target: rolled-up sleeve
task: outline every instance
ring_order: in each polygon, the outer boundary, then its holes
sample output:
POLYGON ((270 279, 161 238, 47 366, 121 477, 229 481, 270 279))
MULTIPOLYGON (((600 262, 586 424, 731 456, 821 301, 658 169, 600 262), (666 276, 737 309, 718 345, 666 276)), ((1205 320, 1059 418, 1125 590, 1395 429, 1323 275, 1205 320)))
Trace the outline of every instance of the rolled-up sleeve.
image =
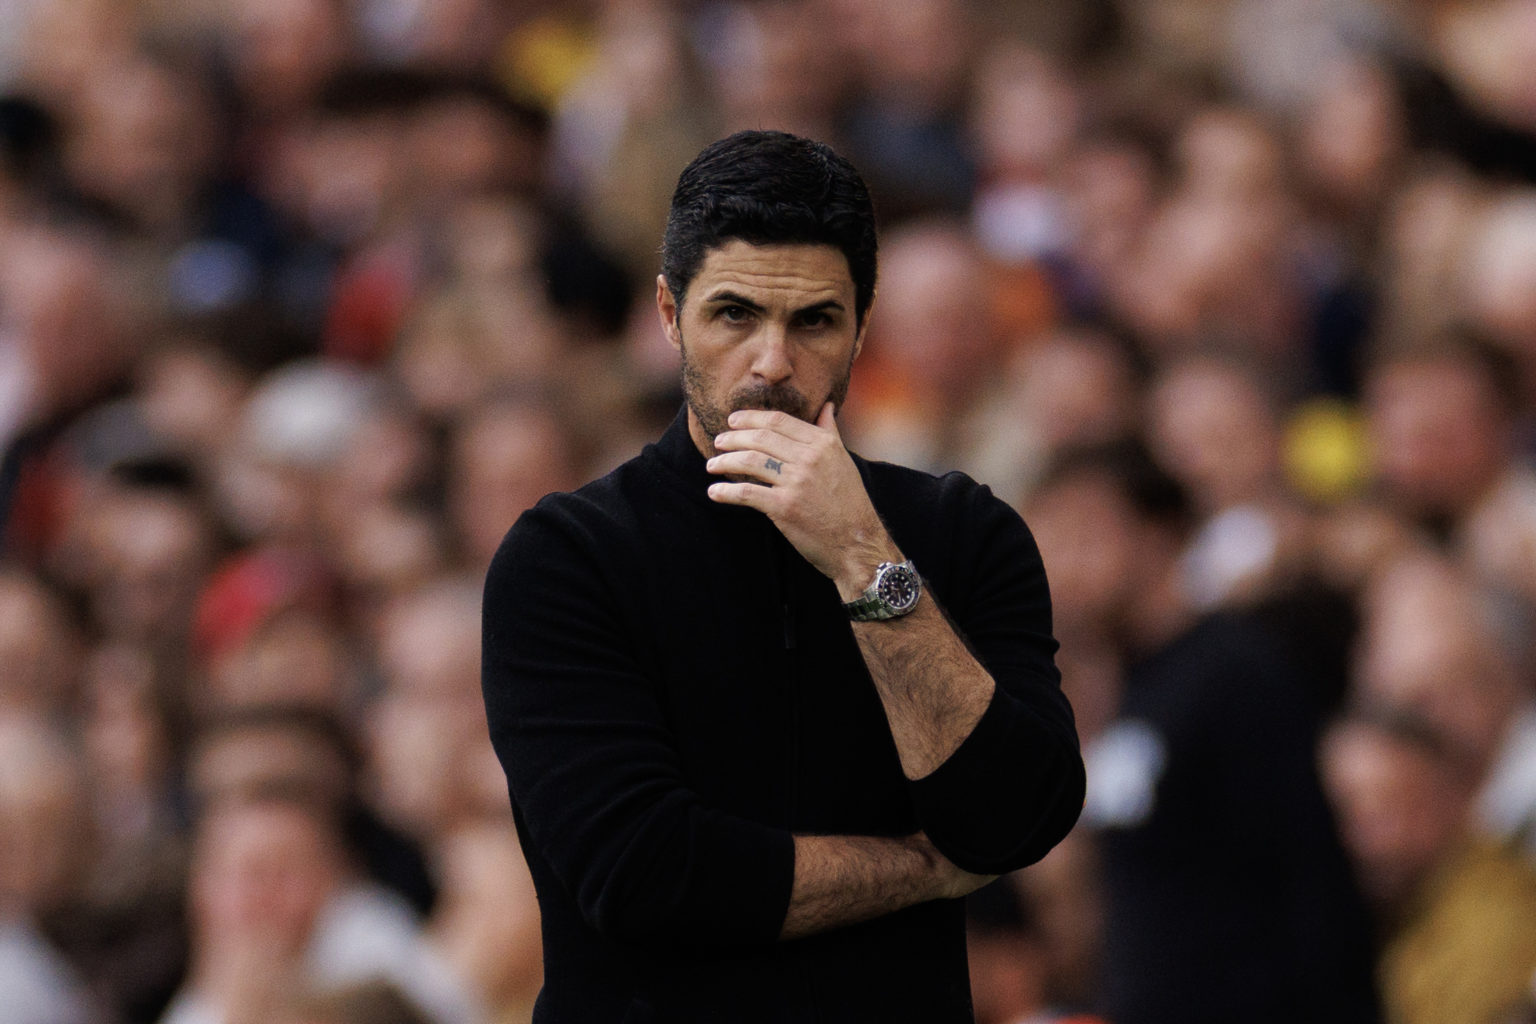
POLYGON ((1038 861, 1072 829, 1082 809, 1085 777, 1073 715, 1055 668, 1049 590, 1038 548, 1020 516, 984 487, 954 476, 946 505, 959 505, 969 528, 955 531, 954 574, 947 582, 948 608, 956 628, 996 684, 994 696, 972 732, 941 766, 910 785, 917 816, 937 848, 958 866, 977 873, 1001 874, 1038 861))
POLYGON ((529 841, 594 929, 621 942, 723 947, 766 945, 776 940, 786 912, 794 879, 793 835, 707 806, 684 784, 674 742, 653 685, 639 665, 636 639, 628 635, 609 561, 582 522, 546 502, 520 519, 490 565, 484 595, 482 682, 491 736, 529 841))

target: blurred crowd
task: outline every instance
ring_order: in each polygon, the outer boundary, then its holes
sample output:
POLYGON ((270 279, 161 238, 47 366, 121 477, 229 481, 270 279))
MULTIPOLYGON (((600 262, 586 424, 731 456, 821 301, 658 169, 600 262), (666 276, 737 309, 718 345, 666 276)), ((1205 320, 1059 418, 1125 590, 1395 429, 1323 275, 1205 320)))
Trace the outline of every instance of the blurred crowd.
POLYGON ((1504 1024, 1536 1017, 1536 688, 1536 1, 1500 0, 0 0, 0 1002, 20 1024, 505 1024, 528 1020, 540 976, 538 915, 479 701, 479 580, 505 529, 540 496, 602 474, 659 434, 681 403, 676 362, 653 313, 657 249, 675 175, 702 145, 737 128, 781 128, 832 142, 872 183, 884 239, 878 300, 842 423, 855 451, 937 471, 964 469, 1015 504, 1034 528, 1052 584, 1064 685, 1077 712, 1091 783, 1083 825, 1043 862, 974 898, 972 957, 979 1022, 1268 1020, 1256 1011, 1201 1016, 1223 987, 1261 999, 1255 963, 1338 995, 1341 1020, 1371 1020, 1370 998, 1308 967, 1307 956, 1358 957, 1393 1024, 1504 1024))

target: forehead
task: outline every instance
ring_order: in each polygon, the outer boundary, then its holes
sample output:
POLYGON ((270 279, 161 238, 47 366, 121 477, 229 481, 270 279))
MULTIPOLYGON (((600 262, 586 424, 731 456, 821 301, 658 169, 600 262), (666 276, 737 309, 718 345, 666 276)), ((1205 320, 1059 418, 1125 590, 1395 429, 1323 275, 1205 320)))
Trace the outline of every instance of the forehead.
POLYGON ((708 251, 689 287, 688 304, 708 302, 726 292, 752 299, 767 307, 774 300, 798 306, 829 301, 841 302, 852 309, 854 286, 846 257, 836 246, 820 244, 783 244, 755 245, 740 239, 732 239, 708 251))

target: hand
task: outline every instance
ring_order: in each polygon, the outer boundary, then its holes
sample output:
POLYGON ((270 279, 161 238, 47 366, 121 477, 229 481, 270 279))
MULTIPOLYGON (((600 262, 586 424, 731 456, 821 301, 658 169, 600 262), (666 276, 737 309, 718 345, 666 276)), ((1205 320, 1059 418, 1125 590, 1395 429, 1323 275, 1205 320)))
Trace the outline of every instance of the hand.
POLYGON ((962 898, 992 882, 999 876, 974 874, 956 866, 935 847, 925 834, 920 832, 911 837, 911 841, 928 856, 933 867, 935 890, 933 899, 947 899, 962 898))
POLYGON ((762 511, 807 560, 836 583, 845 601, 855 600, 872 581, 876 567, 883 561, 902 561, 902 556, 882 524, 864 488, 861 477, 837 430, 832 403, 825 404, 814 425, 778 411, 738 410, 729 416, 730 429, 713 439, 718 454, 707 462, 708 471, 734 479, 709 486, 709 497, 719 503, 742 505, 762 511))

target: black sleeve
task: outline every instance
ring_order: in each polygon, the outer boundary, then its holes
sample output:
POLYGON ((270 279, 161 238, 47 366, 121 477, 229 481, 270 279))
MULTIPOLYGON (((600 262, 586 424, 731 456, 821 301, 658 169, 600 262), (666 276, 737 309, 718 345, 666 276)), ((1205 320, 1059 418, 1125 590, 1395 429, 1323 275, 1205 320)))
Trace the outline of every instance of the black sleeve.
POLYGON ((1002 874, 1039 860, 1072 829, 1083 806, 1085 778, 1072 711, 1060 688, 1051 625, 1050 600, 1043 565, 1034 540, 1019 515, 985 488, 954 474, 945 485, 961 492, 947 499, 962 506, 962 527, 946 532, 954 539, 956 572, 946 585, 953 625, 997 684, 993 699, 971 734, 939 768, 911 785, 915 804, 924 829, 942 853, 960 867, 979 873, 1002 874))
POLYGON ((776 942, 789 903, 795 863, 792 834, 707 807, 683 782, 672 736, 619 612, 621 605, 609 576, 613 562, 578 520, 547 502, 522 517, 496 554, 487 577, 484 596, 482 683, 492 739, 529 838, 592 927, 618 940, 718 947, 776 942))

